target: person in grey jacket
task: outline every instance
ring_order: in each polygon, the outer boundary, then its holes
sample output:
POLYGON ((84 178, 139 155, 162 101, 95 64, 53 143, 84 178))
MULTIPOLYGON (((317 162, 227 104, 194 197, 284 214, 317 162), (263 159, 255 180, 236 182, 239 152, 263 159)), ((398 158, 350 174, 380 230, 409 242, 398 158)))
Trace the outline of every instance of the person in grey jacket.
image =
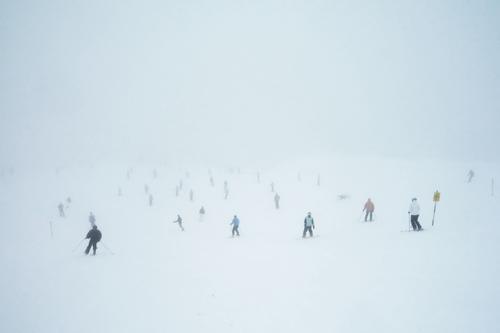
POLYGON ((304 222, 303 238, 307 237, 306 236, 306 233, 309 232, 310 237, 313 237, 313 233, 312 229, 315 229, 315 225, 314 220, 311 215, 311 212, 308 212, 308 215, 305 217, 304 222))
POLYGON ((234 215, 232 222, 229 224, 233 226, 232 231, 232 237, 236 236, 235 235, 235 233, 238 237, 240 236, 239 231, 239 227, 240 221, 236 215, 234 215))

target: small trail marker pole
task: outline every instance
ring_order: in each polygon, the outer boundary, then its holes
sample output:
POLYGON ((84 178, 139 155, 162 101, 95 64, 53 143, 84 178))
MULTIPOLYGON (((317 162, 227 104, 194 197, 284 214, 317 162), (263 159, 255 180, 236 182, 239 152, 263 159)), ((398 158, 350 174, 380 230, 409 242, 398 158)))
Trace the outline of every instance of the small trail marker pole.
POLYGON ((436 210, 437 204, 440 200, 440 192, 436 190, 433 197, 434 207, 432 223, 432 226, 434 226, 436 210))

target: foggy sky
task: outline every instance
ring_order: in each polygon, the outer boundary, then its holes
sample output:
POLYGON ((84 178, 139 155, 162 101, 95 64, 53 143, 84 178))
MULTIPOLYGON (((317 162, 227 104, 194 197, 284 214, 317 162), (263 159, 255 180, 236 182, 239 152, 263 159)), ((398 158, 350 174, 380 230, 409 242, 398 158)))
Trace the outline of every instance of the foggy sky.
POLYGON ((500 140, 500 2, 496 1, 84 1, 2 1, 0 8, 0 165, 94 161, 167 160, 171 161, 235 163, 284 158, 314 153, 378 154, 417 157, 439 156, 469 160, 499 160, 497 144, 500 140))

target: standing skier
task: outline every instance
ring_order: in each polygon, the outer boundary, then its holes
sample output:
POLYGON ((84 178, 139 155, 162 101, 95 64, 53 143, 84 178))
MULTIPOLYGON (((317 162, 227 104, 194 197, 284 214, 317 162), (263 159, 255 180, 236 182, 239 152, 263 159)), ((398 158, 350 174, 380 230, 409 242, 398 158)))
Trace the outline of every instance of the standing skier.
POLYGON ((370 218, 370 222, 374 221, 373 220, 373 214, 375 207, 373 203, 370 198, 369 198, 365 204, 363 210, 364 211, 366 211, 365 217, 365 221, 366 223, 368 219, 368 215, 370 218))
POLYGON ((153 195, 151 194, 149 194, 149 199, 148 197, 149 201, 149 205, 150 207, 153 206, 153 195))
POLYGON ((274 182, 271 182, 270 186, 272 194, 273 193, 275 192, 275 187, 274 182))
POLYGON ((180 215, 177 215, 177 219, 174 221, 172 222, 174 223, 178 223, 179 226, 182 231, 184 231, 184 229, 182 223, 183 221, 180 215))
POLYGON ((96 219, 93 213, 94 212, 90 212, 88 220, 92 227, 95 226, 96 219))
POLYGON ((63 218, 65 217, 64 207, 63 203, 60 203, 58 206, 59 216, 63 218))
POLYGON ((89 243, 85 251, 85 254, 88 255, 92 246, 93 249, 93 255, 96 255, 97 243, 101 240, 102 236, 101 232, 98 230, 96 225, 93 225, 92 229, 87 233, 86 239, 89 239, 89 243))
POLYGON ((470 171, 469 169, 468 176, 468 183, 471 183, 472 180, 475 175, 474 171, 471 169, 470 171))
POLYGON ((202 222, 204 220, 205 210, 203 206, 202 206, 199 211, 199 221, 202 222))
POLYGON ((420 212, 420 207, 418 203, 416 198, 413 198, 411 203, 409 207, 408 213, 410 216, 410 220, 412 227, 414 231, 420 231, 423 229, 422 228, 418 220, 420 212))
POLYGON ((146 196, 149 192, 149 187, 146 183, 144 186, 144 189, 146 196))
POLYGON ((213 176, 210 176, 210 183, 213 188, 215 185, 214 179, 213 176))
POLYGON ((315 225, 314 220, 311 215, 311 212, 308 212, 308 215, 305 217, 304 222, 303 238, 307 237, 306 236, 306 232, 309 232, 310 237, 313 237, 313 233, 312 229, 315 229, 315 225))
POLYGON ((274 197, 275 207, 277 209, 281 208, 280 207, 280 197, 278 193, 276 193, 274 197))
POLYGON ((192 189, 191 188, 189 195, 191 203, 192 202, 194 201, 194 193, 192 189))
POLYGON ((232 222, 229 224, 233 226, 232 231, 232 237, 236 236, 235 235, 235 233, 238 237, 240 236, 239 231, 239 226, 240 222, 237 216, 235 214, 232 221, 232 222))

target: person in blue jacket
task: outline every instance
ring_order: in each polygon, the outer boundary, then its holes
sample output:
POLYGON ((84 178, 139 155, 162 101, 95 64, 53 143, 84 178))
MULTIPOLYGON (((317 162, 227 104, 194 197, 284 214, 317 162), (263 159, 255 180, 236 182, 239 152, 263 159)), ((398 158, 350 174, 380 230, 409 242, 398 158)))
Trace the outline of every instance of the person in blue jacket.
POLYGON ((233 226, 232 231, 232 237, 236 236, 234 235, 240 236, 239 231, 239 226, 240 222, 237 216, 235 214, 232 221, 232 222, 229 224, 233 226))

